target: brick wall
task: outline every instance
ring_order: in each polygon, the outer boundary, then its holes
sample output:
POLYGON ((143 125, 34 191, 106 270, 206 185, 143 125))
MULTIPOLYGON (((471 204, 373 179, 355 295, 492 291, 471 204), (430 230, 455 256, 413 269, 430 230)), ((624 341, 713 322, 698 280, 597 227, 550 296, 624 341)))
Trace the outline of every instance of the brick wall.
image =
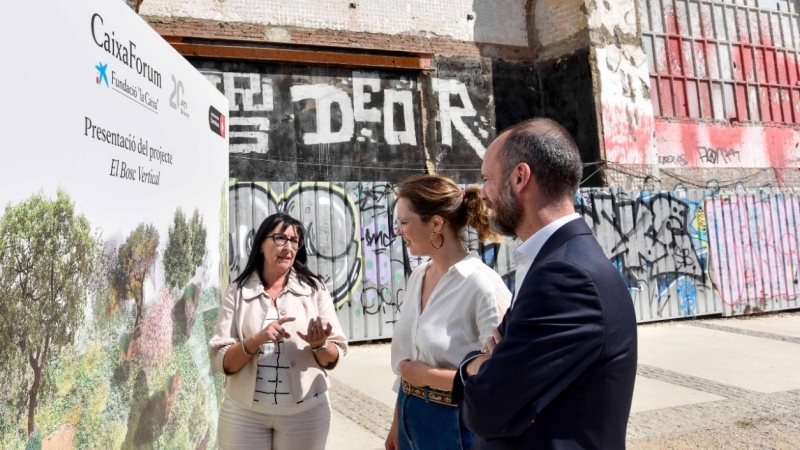
POLYGON ((321 47, 337 47, 425 53, 444 56, 479 56, 512 61, 528 60, 532 59, 532 51, 527 47, 514 46, 455 40, 451 38, 425 35, 420 33, 412 34, 393 35, 323 29, 315 29, 291 27, 276 27, 262 24, 218 22, 185 18, 170 18, 144 15, 143 18, 148 21, 155 30, 165 36, 174 36, 259 42, 272 42, 321 47))
POLYGON ((279 0, 227 0, 223 2, 214 0, 145 0, 140 10, 141 15, 151 18, 176 18, 225 23, 243 23, 290 29, 324 30, 374 34, 384 34, 393 36, 406 34, 430 37, 442 37, 460 41, 476 42, 524 47, 528 45, 524 9, 526 0, 410 0, 403 2, 391 2, 383 0, 295 0, 290 2, 279 0))
POLYGON ((538 59, 547 59, 569 53, 586 45, 586 41, 582 38, 583 32, 587 27, 587 17, 583 0, 533 0, 530 11, 530 17, 533 22, 532 35, 532 40, 538 59))

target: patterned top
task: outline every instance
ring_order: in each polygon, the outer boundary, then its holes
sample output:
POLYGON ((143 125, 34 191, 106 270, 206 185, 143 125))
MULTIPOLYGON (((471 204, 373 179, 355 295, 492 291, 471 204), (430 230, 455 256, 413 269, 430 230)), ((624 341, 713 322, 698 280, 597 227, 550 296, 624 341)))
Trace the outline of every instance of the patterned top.
MULTIPOLYGON (((294 404, 291 394, 291 380, 288 372, 290 368, 288 359, 285 355, 282 359, 281 351, 285 344, 281 342, 277 346, 271 341, 259 347, 258 365, 254 398, 254 402, 276 405, 287 405, 294 404)), ((278 310, 269 303, 268 296, 262 296, 260 300, 266 313, 263 326, 265 327, 271 322, 280 318, 278 310)))

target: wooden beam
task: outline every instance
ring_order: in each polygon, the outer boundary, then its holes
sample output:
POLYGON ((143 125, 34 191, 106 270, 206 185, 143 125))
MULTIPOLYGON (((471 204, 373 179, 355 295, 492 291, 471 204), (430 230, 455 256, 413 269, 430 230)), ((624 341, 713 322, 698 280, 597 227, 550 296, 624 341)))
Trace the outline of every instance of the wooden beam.
POLYGON ((302 49, 268 48, 235 44, 228 45, 197 43, 185 43, 180 37, 163 36, 180 54, 186 57, 194 57, 243 61, 293 62, 308 64, 313 64, 367 68, 381 68, 423 70, 430 70, 431 64, 431 55, 396 55, 372 53, 367 49, 362 53, 336 51, 325 49, 302 49))

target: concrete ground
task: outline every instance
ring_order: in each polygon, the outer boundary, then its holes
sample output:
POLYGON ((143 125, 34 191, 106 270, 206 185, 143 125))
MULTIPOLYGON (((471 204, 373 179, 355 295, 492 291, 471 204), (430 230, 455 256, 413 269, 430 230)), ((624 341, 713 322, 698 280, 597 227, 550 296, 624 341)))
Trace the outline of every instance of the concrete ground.
MULTIPOLYGON (((757 317, 692 320, 639 325, 639 365, 628 432, 628 447, 636 449, 699 448, 800 448, 800 354, 800 313, 794 312, 757 317)), ((331 395, 334 417, 328 448, 332 450, 364 450, 383 449, 383 442, 391 421, 395 396, 391 389, 395 378, 389 366, 390 348, 389 343, 352 345, 350 353, 331 374, 334 384, 331 395)))

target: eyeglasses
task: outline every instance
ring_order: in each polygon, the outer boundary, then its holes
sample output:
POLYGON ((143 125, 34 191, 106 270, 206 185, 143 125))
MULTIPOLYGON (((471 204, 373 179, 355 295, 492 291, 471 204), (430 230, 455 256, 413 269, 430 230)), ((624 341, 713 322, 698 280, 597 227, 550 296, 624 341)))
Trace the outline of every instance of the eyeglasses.
POLYGON ((425 216, 414 216, 410 217, 404 218, 399 218, 395 219, 393 223, 394 227, 395 230, 399 230, 401 229, 406 225, 415 219, 423 219, 427 217, 425 216))
POLYGON ((303 242, 297 238, 289 238, 283 234, 272 234, 265 237, 271 237, 276 245, 280 247, 286 246, 287 242, 291 242, 291 245, 294 250, 298 250, 299 248, 303 246, 303 242))

